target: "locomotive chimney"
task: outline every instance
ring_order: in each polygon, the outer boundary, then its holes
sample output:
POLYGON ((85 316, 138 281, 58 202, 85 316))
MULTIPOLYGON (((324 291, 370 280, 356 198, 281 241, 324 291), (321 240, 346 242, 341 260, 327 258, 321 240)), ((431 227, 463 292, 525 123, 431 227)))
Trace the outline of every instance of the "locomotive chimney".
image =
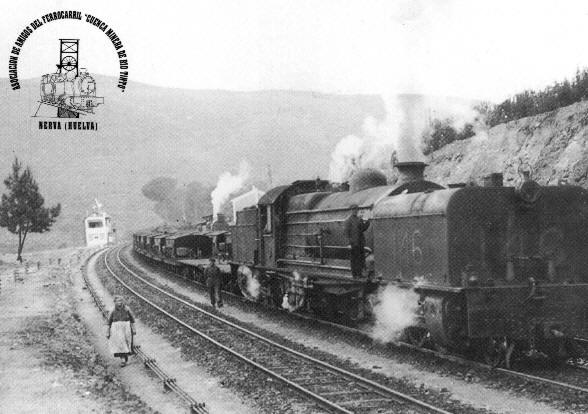
POLYGON ((398 170, 399 178, 397 184, 403 184, 408 182, 419 181, 424 181, 424 170, 427 165, 423 162, 398 162, 393 165, 398 170))
POLYGON ((503 185, 503 174, 501 173, 492 173, 484 177, 484 187, 502 187, 503 185))
POLYGON ((219 213, 219 215, 218 213, 215 222, 214 220, 211 226, 211 230, 216 231, 221 231, 228 230, 228 225, 226 221, 226 216, 223 214, 219 213))

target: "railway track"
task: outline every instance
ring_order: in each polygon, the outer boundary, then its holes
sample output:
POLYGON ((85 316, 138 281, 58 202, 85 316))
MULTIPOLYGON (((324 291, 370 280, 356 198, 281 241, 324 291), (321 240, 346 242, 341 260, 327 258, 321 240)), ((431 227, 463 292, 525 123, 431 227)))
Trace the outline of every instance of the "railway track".
MULTIPOLYGON (((499 372, 508 376, 539 384, 543 384, 582 394, 588 395, 588 378, 577 383, 572 383, 558 379, 558 375, 554 375, 550 378, 525 372, 500 367, 496 367, 453 354, 449 354, 421 347, 402 341, 396 341, 389 344, 399 349, 410 350, 438 358, 447 361, 467 366, 489 371, 499 372), (577 384, 582 382, 582 386, 577 384)), ((297 313, 289 314, 297 318, 328 326, 362 337, 369 337, 369 333, 363 330, 297 313)), ((583 371, 588 371, 588 365, 585 361, 582 363, 569 362, 561 366, 568 369, 575 369, 584 375, 583 371)), ((223 294, 231 296, 238 300, 250 302, 246 298, 227 292, 223 294)), ((580 338, 574 338, 585 345, 588 349, 588 339, 580 338)), ((191 283, 202 285, 199 281, 190 280, 191 283)), ((180 275, 176 275, 184 279, 189 280, 180 275)))
POLYGON ((296 391, 327 411, 341 413, 396 413, 400 412, 433 413, 450 413, 445 410, 383 385, 290 348, 262 336, 182 299, 162 289, 140 276, 121 261, 120 248, 104 254, 104 262, 107 269, 113 277, 134 295, 193 333, 244 362, 296 391), (175 309, 181 316, 174 315, 169 311, 170 307, 175 309), (125 281, 121 274, 129 275, 129 279, 125 281), (114 264, 108 260, 114 256, 116 260, 114 264), (155 294, 159 299, 146 297, 155 294), (191 318, 187 313, 198 316, 191 318), (185 311, 177 311, 181 306, 185 311))
MULTIPOLYGON (((424 354, 447 361, 460 364, 465 366, 478 368, 483 370, 499 372, 509 376, 540 384, 544 384, 588 395, 588 387, 580 386, 566 382, 527 373, 510 369, 496 367, 456 355, 437 351, 430 349, 421 347, 402 341, 395 341, 388 344, 399 349, 406 349, 424 354)), ((369 337, 368 333, 363 330, 303 315, 295 314, 297 317, 314 322, 324 324, 363 337, 369 337)), ((584 371, 588 371, 588 364, 585 360, 583 363, 568 362, 566 365, 572 368, 584 371)))
POLYGON ((580 344, 583 349, 585 353, 584 357, 575 359, 575 360, 568 362, 568 363, 576 368, 588 371, 588 339, 584 338, 576 337, 575 340, 580 344))
MULTIPOLYGON (((136 354, 143 362, 146 368, 150 369, 162 382, 165 390, 174 392, 183 401, 188 405, 190 414, 210 414, 205 404, 197 401, 180 387, 176 384, 176 380, 168 375, 157 363, 156 360, 143 351, 137 344, 133 349, 136 354)), ((86 267, 91 258, 99 254, 105 254, 103 249, 96 251, 89 256, 82 270, 82 276, 85 285, 95 304, 105 320, 108 316, 108 311, 101 298, 88 278, 86 267)))

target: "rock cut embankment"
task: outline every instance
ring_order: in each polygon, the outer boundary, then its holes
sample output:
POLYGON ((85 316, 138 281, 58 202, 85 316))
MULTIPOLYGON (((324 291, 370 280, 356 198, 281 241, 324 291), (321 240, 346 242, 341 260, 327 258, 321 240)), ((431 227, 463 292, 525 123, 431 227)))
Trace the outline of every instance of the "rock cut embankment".
POLYGON ((481 131, 475 136, 466 140, 453 142, 432 154, 426 173, 428 179, 445 184, 456 183, 480 182, 481 178, 493 172, 503 172, 505 185, 513 185, 519 176, 518 171, 521 161, 528 164, 532 170, 532 178, 541 184, 556 185, 562 180, 574 185, 580 185, 588 189, 588 102, 580 102, 558 110, 502 124, 485 131, 481 131))

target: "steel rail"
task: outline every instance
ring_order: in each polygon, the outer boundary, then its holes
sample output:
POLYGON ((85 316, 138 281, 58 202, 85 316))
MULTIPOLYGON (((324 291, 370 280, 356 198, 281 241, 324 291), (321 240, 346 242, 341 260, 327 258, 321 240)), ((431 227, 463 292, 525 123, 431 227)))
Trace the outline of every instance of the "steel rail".
MULTIPOLYGON (((151 301, 132 288, 125 282, 117 276, 107 263, 105 254, 105 263, 108 270, 114 278, 133 294, 149 305, 187 329, 218 347, 250 365, 262 371, 268 375, 284 383, 325 406, 338 412, 348 414, 353 414, 353 413, 321 397, 294 383, 280 375, 266 368, 254 361, 224 345, 201 331, 195 328, 176 317, 151 301)), ((165 292, 160 290, 163 293, 189 306, 190 304, 165 292)), ((134 275, 136 274, 121 263, 126 270, 134 275)), ((147 284, 159 289, 158 288, 143 280, 140 276, 136 276, 147 284)), ((214 315, 204 311, 209 317, 214 315)))
MULTIPOLYGON (((534 375, 498 367, 493 367, 490 365, 464 358, 457 355, 446 354, 430 349, 424 348, 402 341, 393 341, 388 343, 397 348, 401 348, 408 349, 439 358, 447 361, 459 363, 465 366, 470 366, 492 371, 500 372, 512 376, 540 383, 556 386, 561 388, 565 388, 584 393, 588 393, 588 389, 571 384, 557 381, 542 377, 534 376, 534 375)), ((294 314, 299 318, 310 321, 315 322, 338 329, 352 333, 365 338, 369 338, 366 332, 359 329, 299 314, 294 314)), ((574 365, 570 365, 576 368, 588 370, 588 367, 574 365)))
MULTIPOLYGON (((140 276, 123 263, 120 257, 120 247, 116 253, 118 263, 129 273, 147 285, 161 293, 183 304, 188 307, 222 323, 281 350, 350 379, 365 387, 390 399, 400 402, 406 402, 435 413, 444 414, 449 414, 449 412, 377 383, 350 372, 287 347, 211 313, 162 289, 140 276)), ((342 413, 354 413, 337 404, 332 402, 300 385, 267 368, 226 346, 202 332, 189 325, 172 315, 137 292, 115 274, 107 263, 105 254, 105 264, 110 273, 126 288, 151 306, 196 334, 238 358, 293 388, 324 406, 342 413)))
MULTIPOLYGON (((393 341, 388 343, 397 348, 401 348, 408 349, 439 358, 447 361, 459 363, 466 366, 471 366, 491 371, 500 372, 515 377, 535 382, 572 390, 584 393, 588 393, 588 389, 571 384, 548 379, 521 372, 498 367, 493 367, 490 365, 464 358, 459 356, 446 354, 433 350, 424 348, 401 341, 393 341)), ((303 315, 298 313, 291 313, 294 317, 328 326, 355 334, 369 339, 369 335, 363 330, 328 321, 310 316, 303 315)), ((250 303, 256 303, 246 298, 235 295, 229 292, 224 293, 238 299, 250 303)), ((588 339, 578 337, 573 338, 579 342, 588 344, 588 339)), ((204 285, 200 282, 191 280, 175 273, 173 273, 195 284, 204 285)), ((585 366, 572 365, 573 367, 588 370, 585 366)))
MULTIPOLYGON (((146 368, 151 369, 162 382, 164 388, 175 392, 183 401, 187 403, 191 414, 209 414, 205 404, 197 401, 176 384, 175 379, 171 377, 161 369, 154 358, 151 357, 142 350, 139 345, 134 345, 133 350, 143 362, 146 368)), ((99 253, 107 254, 104 248, 93 252, 87 259, 82 272, 82 276, 85 284, 90 294, 105 320, 108 316, 108 312, 104 303, 87 277, 87 265, 91 258, 99 253)))

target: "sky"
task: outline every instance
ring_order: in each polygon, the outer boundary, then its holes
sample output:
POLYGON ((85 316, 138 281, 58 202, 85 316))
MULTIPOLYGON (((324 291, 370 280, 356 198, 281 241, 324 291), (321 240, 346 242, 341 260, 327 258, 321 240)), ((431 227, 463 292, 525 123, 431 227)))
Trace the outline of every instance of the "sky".
MULTIPOLYGON (((277 89, 310 90, 328 93, 367 93, 372 94, 419 93, 498 102, 526 88, 543 88, 556 81, 572 77, 577 69, 588 67, 588 1, 440 0, 275 0, 103 1, 44 1, 2 2, 0 17, 0 55, 5 63, 18 34, 32 21, 49 12, 61 10, 75 10, 98 17, 116 31, 128 55, 130 80, 166 87, 200 89, 249 90, 277 89)), ((113 45, 103 32, 84 21, 64 21, 47 23, 32 33, 23 46, 19 62, 19 78, 39 78, 39 61, 52 72, 57 62, 59 37, 80 37, 80 64, 92 73, 118 76, 118 61, 113 45)), ((6 63, 0 77, 9 77, 6 63)))

